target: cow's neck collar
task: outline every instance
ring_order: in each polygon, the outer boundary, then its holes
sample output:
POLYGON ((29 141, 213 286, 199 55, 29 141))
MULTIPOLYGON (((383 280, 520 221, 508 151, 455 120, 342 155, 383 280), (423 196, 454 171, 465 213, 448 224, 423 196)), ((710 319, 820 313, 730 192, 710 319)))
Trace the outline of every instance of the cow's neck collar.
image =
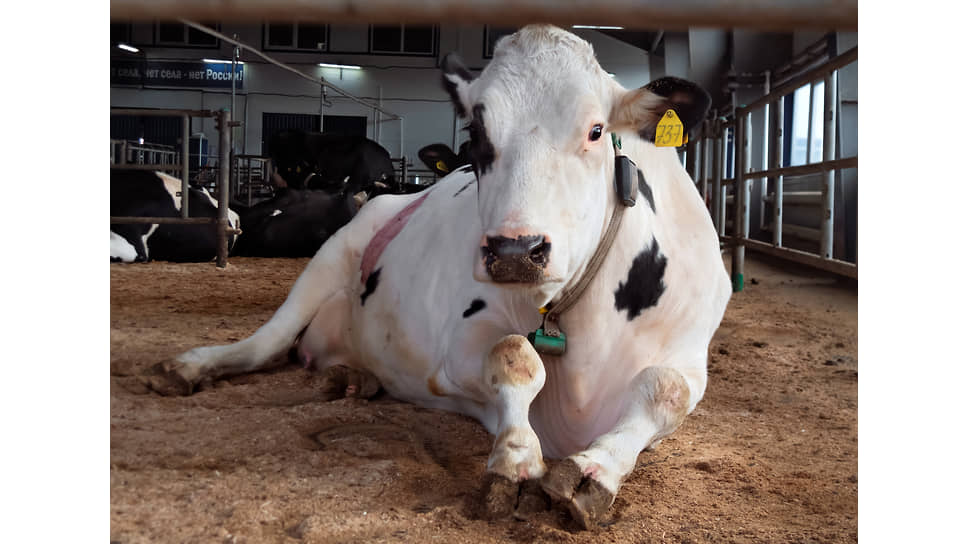
MULTIPOLYGON (((539 353, 554 355, 563 355, 566 348, 566 336, 558 325, 561 316, 578 301, 603 264, 619 231, 624 215, 625 208, 632 206, 624 202, 619 195, 615 200, 607 227, 595 250, 577 283, 563 289, 558 300, 547 304, 539 310, 543 316, 542 324, 539 329, 527 336, 539 353)), ((613 133, 612 139, 616 157, 616 178, 621 175, 618 163, 619 157, 626 158, 621 155, 621 141, 616 139, 613 133)), ((616 179, 616 188, 622 184, 616 179)))

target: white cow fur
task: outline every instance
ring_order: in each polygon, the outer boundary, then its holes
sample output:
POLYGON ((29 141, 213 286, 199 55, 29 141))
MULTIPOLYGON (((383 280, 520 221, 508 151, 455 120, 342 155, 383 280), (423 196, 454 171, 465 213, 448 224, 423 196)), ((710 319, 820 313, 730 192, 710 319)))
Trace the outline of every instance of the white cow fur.
POLYGON ((276 314, 250 337, 233 345, 197 348, 176 357, 174 369, 189 382, 262 368, 291 345, 307 324, 298 352, 320 368, 339 363, 371 371, 392 396, 423 406, 459 412, 476 418, 500 438, 489 461, 489 469, 515 481, 544 475, 543 457, 569 458, 613 495, 635 464, 638 453, 672 431, 682 420, 676 402, 690 413, 705 393, 708 344, 724 313, 731 292, 712 222, 693 184, 671 148, 655 148, 618 120, 612 106, 628 94, 600 69, 588 45, 567 32, 547 27, 528 27, 513 38, 502 40, 490 66, 470 84, 460 82, 458 91, 467 111, 476 103, 486 104, 486 130, 498 153, 492 169, 474 186, 454 196, 476 176, 460 170, 439 181, 378 261, 379 285, 361 306, 360 257, 375 232, 418 195, 378 196, 323 246, 309 264, 276 314), (488 360, 493 347, 509 335, 526 335, 542 322, 537 308, 577 281, 604 231, 616 197, 613 188, 613 151, 607 135, 593 143, 585 137, 596 122, 621 132, 623 149, 644 173, 652 189, 657 213, 639 196, 639 204, 626 210, 622 227, 600 271, 577 304, 562 317, 561 327, 568 335, 568 351, 563 357, 537 356, 529 345, 520 349, 530 369, 525 383, 509 383, 488 360), (489 282, 481 264, 480 243, 485 233, 546 233, 553 244, 545 283, 533 287, 489 282), (615 290, 627 278, 632 261, 654 238, 668 260, 663 280, 666 288, 657 304, 631 321, 615 307, 615 290), (475 298, 486 302, 486 308, 466 319, 461 314, 475 298))

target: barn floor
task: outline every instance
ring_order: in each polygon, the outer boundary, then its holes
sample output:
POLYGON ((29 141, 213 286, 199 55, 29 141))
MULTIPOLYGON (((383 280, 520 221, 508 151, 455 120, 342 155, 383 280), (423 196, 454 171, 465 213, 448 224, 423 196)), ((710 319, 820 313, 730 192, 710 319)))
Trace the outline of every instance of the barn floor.
POLYGON ((384 395, 372 400, 345 399, 327 403, 318 401, 319 376, 287 364, 272 371, 234 378, 185 398, 161 397, 144 389, 137 375, 158 361, 194 346, 240 340, 266 321, 284 299, 307 260, 236 258, 221 272, 211 264, 111 264, 111 470, 111 540, 119 542, 632 542, 681 543, 720 542, 857 542, 857 287, 802 271, 791 272, 749 256, 747 263, 747 290, 734 296, 712 345, 707 395, 679 430, 652 452, 643 452, 605 522, 584 533, 566 515, 552 509, 523 520, 484 521, 480 518, 478 491, 492 439, 477 422, 465 417, 403 404, 384 395))

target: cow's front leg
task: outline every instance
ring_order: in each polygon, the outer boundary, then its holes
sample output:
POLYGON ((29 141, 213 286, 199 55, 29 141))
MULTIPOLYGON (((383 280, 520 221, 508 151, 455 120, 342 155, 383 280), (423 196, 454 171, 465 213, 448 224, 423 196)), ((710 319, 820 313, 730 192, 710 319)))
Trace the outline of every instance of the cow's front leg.
POLYGON ((501 339, 490 351, 486 359, 484 376, 485 384, 492 392, 496 416, 496 438, 488 461, 485 479, 485 510, 489 517, 505 516, 513 512, 518 502, 520 486, 530 480, 540 478, 548 471, 544 463, 539 440, 529 422, 530 405, 544 385, 546 374, 540 357, 525 337, 518 335, 508 335, 501 339))
MULTIPOLYGON (((649 367, 639 373, 626 393, 626 411, 612 430, 596 439, 586 450, 565 458, 542 479, 541 486, 555 502, 567 506, 575 520, 587 529, 611 507, 622 481, 634 469, 639 452, 672 433, 682 422, 694 403, 690 404, 690 384, 678 370, 662 367, 649 367)), ((693 384, 698 396, 703 385, 693 384)), ((704 373, 696 379, 705 380, 704 373)))

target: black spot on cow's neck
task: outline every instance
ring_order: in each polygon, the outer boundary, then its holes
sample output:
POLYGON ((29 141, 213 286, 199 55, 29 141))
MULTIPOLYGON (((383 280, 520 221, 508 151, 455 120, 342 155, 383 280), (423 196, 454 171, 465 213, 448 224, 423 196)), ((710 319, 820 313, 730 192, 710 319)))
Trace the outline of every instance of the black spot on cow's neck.
POLYGON ((470 307, 466 310, 462 314, 464 318, 467 318, 478 312, 486 307, 486 303, 481 299, 474 299, 471 303, 470 307))
POLYGON ((656 208, 652 191, 645 178, 643 173, 640 168, 638 171, 638 184, 639 190, 648 202, 653 212, 656 213, 656 208))
POLYGON ((472 180, 467 183, 459 190, 452 196, 456 197, 463 192, 472 184, 476 182, 476 180, 472 180))
POLYGON ((467 128, 470 135, 470 144, 468 150, 472 166, 478 178, 489 171, 495 158, 495 150, 492 144, 489 140, 485 126, 483 116, 486 107, 482 104, 475 104, 472 110, 472 120, 467 128))
POLYGON ((653 237, 651 245, 639 253, 634 259, 625 282, 620 282, 615 292, 615 306, 617 311, 627 310, 627 317, 629 321, 633 320, 644 310, 656 305, 665 289, 663 278, 667 262, 667 258, 660 252, 657 240, 653 237))
POLYGON ((367 279, 365 285, 365 289, 361 296, 361 306, 365 305, 365 300, 374 292, 377 287, 379 282, 379 278, 382 268, 382 267, 374 270, 367 279))

